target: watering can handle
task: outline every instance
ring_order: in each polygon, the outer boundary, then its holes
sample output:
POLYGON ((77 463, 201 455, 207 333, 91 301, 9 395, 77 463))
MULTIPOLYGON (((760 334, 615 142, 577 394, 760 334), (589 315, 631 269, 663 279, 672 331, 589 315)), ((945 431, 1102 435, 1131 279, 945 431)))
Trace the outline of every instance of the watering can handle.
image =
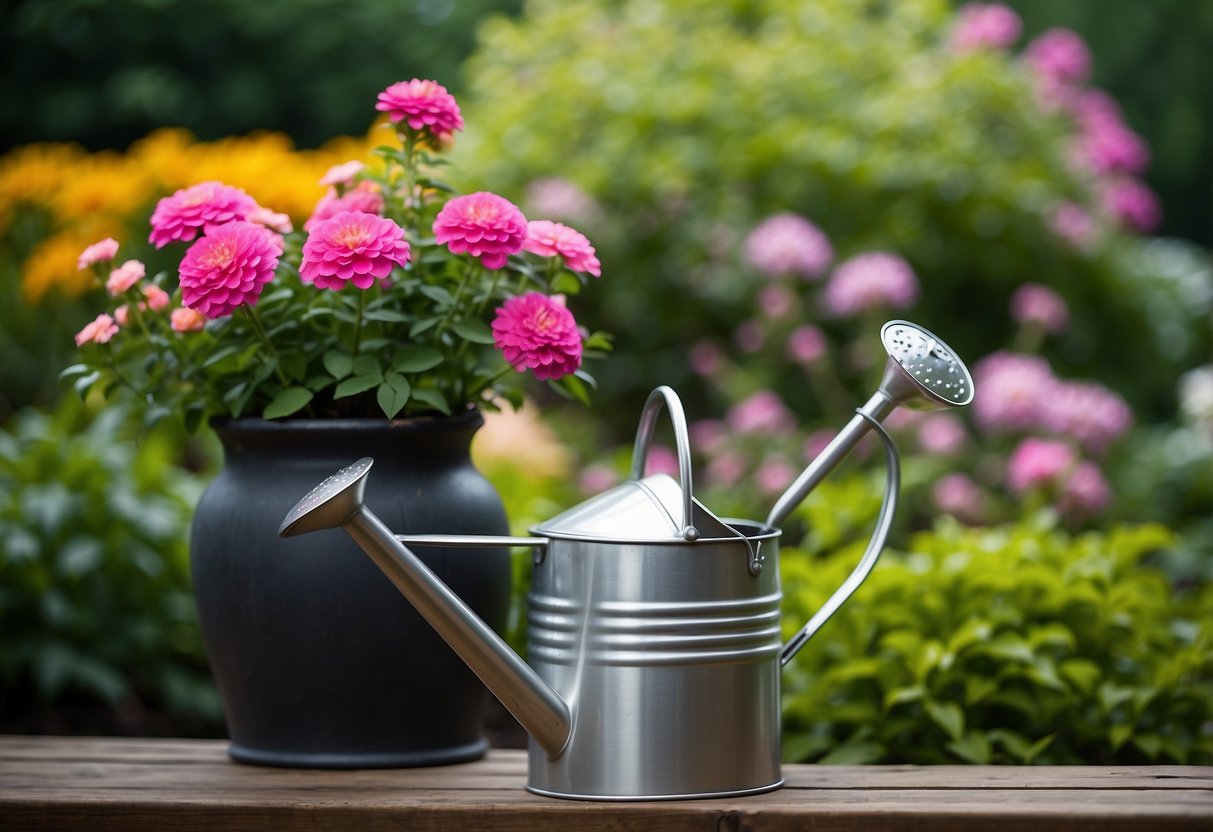
POLYGON ((644 406, 638 426, 634 445, 630 478, 637 481, 643 478, 649 448, 660 407, 664 404, 672 422, 678 459, 680 486, 682 494, 682 536, 690 542, 700 537, 692 522, 692 472, 689 436, 685 414, 680 399, 672 388, 662 385, 651 392, 644 406))
POLYGON ((784 646, 781 653, 781 666, 788 663, 820 628, 854 592, 866 578, 875 564, 885 545, 891 526, 896 507, 900 483, 900 468, 898 452, 892 439, 878 419, 860 409, 856 411, 867 420, 884 442, 887 462, 886 487, 875 530, 857 566, 844 582, 817 611, 803 628, 794 635, 784 646))

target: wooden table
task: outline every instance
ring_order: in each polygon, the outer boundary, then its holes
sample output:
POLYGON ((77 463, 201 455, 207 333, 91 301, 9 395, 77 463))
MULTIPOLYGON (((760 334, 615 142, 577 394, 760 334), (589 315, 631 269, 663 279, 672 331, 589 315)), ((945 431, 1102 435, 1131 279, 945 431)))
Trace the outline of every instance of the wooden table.
POLYGON ((223 741, 0 737, 0 830, 323 830, 498 830, 579 832, 583 830, 688 830, 751 832, 762 830, 918 830, 922 831, 1077 830, 1197 830, 1213 832, 1213 767, 784 766, 787 785, 776 792, 747 798, 639 803, 586 802, 540 798, 525 791, 525 753, 496 749, 481 761, 455 766, 419 769, 348 771, 288 770, 246 766, 229 761, 223 741))

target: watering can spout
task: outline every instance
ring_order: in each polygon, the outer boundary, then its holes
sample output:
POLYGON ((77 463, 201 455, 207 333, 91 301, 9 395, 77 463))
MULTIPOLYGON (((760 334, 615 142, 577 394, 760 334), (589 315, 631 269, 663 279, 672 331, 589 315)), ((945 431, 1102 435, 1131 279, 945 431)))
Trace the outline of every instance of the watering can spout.
POLYGON ((410 550, 363 503, 364 484, 373 460, 363 458, 320 483, 287 514, 278 532, 285 538, 320 529, 340 527, 359 545, 428 622, 515 717, 552 759, 561 754, 571 734, 571 712, 562 698, 410 550))

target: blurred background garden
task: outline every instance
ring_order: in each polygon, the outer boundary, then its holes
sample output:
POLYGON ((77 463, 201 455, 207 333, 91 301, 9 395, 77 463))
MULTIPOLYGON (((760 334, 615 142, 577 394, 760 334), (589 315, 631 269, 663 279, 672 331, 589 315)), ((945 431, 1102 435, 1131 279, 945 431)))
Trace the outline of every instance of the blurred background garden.
MULTIPOLYGON (((603 271, 578 300, 582 324, 616 334, 612 355, 588 367, 599 382, 587 410, 540 389, 521 413, 492 414, 474 449, 519 530, 626 477, 634 422, 651 387, 669 383, 684 398, 691 421, 698 497, 720 515, 757 518, 874 389, 881 367, 879 324, 902 316, 938 332, 974 369, 978 398, 966 413, 896 414, 889 422, 904 457, 903 503, 889 551, 866 584, 785 672, 785 759, 837 762, 1213 763, 1213 2, 946 3, 941 0, 546 0, 456 3, 452 0, 13 0, 0 8, 0 356, 0 731, 223 736, 223 718, 201 645, 189 583, 188 532, 193 503, 223 460, 208 429, 190 435, 174 415, 80 396, 59 373, 76 361, 74 335, 103 308, 104 293, 76 263, 86 246, 110 236, 155 272, 170 265, 146 240, 156 200, 197 181, 223 180, 302 226, 324 193, 324 172, 380 144, 374 96, 393 81, 432 77, 456 95, 468 125, 453 147, 465 191, 489 189, 515 200, 529 217, 567 222, 595 243, 603 271)), ((788 628, 809 617, 857 560, 879 507, 884 467, 876 444, 862 446, 787 522, 782 566, 788 628)), ((520 644, 526 560, 520 557, 512 640, 520 644)))

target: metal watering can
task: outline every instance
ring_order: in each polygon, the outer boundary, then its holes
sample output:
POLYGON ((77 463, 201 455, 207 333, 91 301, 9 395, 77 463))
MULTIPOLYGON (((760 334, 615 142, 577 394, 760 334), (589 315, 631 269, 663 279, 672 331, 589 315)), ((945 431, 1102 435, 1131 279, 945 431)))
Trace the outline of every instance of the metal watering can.
POLYGON ((878 390, 777 501, 764 522, 717 518, 693 496, 690 449, 683 407, 670 387, 657 387, 646 402, 637 431, 630 479, 531 530, 533 537, 397 536, 363 505, 362 495, 372 459, 363 458, 320 483, 288 513, 279 531, 284 537, 339 526, 351 536, 529 732, 528 790, 551 797, 605 800, 646 800, 723 797, 765 792, 782 786, 780 763, 780 670, 867 577, 885 544, 895 508, 900 478, 897 450, 880 422, 899 405, 966 405, 973 399, 973 383, 967 368, 943 342, 916 324, 891 320, 880 333, 889 358, 878 390), (779 525, 870 428, 883 439, 888 467, 885 494, 873 536, 853 573, 786 645, 780 640, 779 525), (409 550, 408 546, 533 546, 533 585, 528 598, 528 665, 409 550), (654 426, 663 404, 673 424, 679 463, 679 481, 665 474, 642 476, 654 426))

